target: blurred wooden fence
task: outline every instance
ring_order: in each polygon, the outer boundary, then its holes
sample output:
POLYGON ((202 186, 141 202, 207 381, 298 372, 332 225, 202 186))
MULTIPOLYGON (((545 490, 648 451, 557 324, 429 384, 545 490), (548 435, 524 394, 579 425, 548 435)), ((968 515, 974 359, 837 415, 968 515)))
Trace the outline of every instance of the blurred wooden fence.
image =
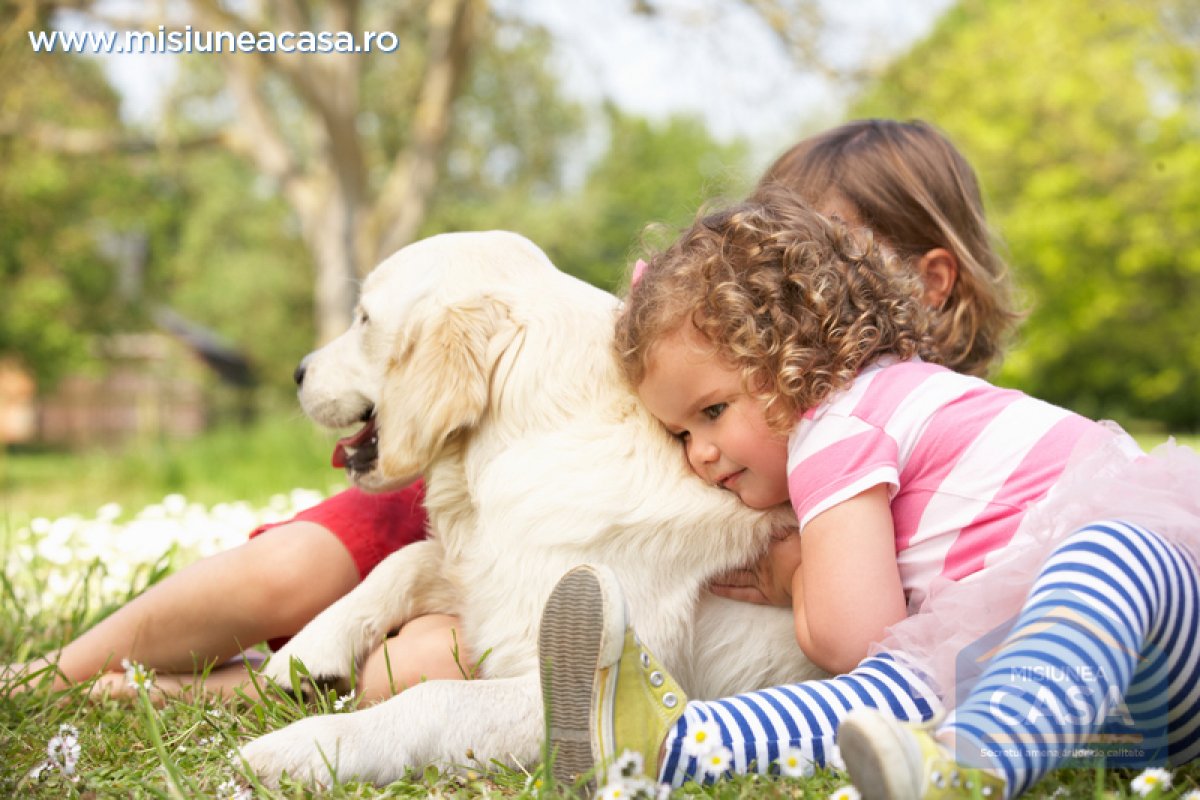
POLYGON ((205 391, 203 369, 184 344, 164 334, 142 333, 114 336, 103 341, 104 356, 94 372, 79 372, 66 376, 51 392, 38 396, 33 379, 13 361, 0 363, 0 443, 39 443, 77 447, 101 444, 114 444, 140 437, 188 437, 203 431, 210 414, 205 391))

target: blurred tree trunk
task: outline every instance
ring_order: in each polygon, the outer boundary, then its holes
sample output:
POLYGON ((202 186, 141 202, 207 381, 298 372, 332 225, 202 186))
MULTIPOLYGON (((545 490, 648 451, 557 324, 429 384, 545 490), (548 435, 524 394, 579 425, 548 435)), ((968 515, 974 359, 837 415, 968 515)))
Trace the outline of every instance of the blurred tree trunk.
MULTIPOLYGON (((266 0, 238 5, 215 0, 188 0, 167 10, 159 4, 134 7, 83 0, 22 0, 16 19, 1 26, 0 68, 10 47, 25 48, 25 30, 46 29, 53 14, 61 10, 84 13, 114 30, 182 31, 186 22, 196 31, 265 32, 350 32, 361 45, 364 30, 395 32, 401 47, 392 53, 375 52, 371 58, 394 58, 398 68, 420 71, 408 130, 401 145, 391 150, 360 134, 365 53, 255 52, 219 54, 224 83, 236 105, 235 118, 226 130, 167 144, 175 149, 219 143, 248 160, 276 186, 295 214, 301 235, 315 264, 314 309, 318 342, 327 341, 349 325, 360 279, 382 258, 414 239, 426 215, 451 127, 453 103, 460 92, 477 36, 479 21, 487 12, 487 0, 427 0, 423 3, 383 4, 362 0, 266 0), (398 22, 403 32, 385 26, 398 22)), ((132 136, 130 131, 78 129, 0 114, 0 138, 17 132, 43 149, 80 156, 111 152, 153 152, 163 141, 132 136)))
MULTIPOLYGON (((451 124, 452 105, 462 85, 473 45, 477 18, 486 11, 486 0, 430 0, 427 7, 425 62, 408 140, 392 159, 382 180, 368 181, 369 159, 358 131, 362 59, 350 55, 290 53, 278 58, 266 53, 228 55, 223 62, 227 84, 238 105, 238 128, 227 144, 255 162, 259 171, 276 182, 297 216, 302 234, 315 262, 314 309, 318 342, 327 341, 348 327, 357 295, 357 283, 377 261, 411 241, 425 218, 451 124), (298 101, 306 135, 318 143, 301 153, 276 108, 264 94, 268 73, 284 79, 298 101)), ((259 30, 266 29, 360 31, 358 0, 331 1, 318 21, 306 5, 280 0, 275 3, 277 19, 248 19, 230 14, 218 0, 194 0, 193 6, 214 29, 259 30)))

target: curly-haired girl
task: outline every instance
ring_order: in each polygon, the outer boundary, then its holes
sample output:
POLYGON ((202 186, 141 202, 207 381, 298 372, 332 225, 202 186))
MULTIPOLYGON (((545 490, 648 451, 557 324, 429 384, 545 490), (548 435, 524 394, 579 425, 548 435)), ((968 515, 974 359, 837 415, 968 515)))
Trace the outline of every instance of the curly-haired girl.
MULTIPOLYGON (((1022 394, 938 365, 920 281, 865 230, 852 230, 779 191, 765 190, 753 201, 701 217, 670 247, 639 270, 616 328, 616 347, 627 377, 649 410, 680 440, 696 475, 758 509, 790 503, 801 525, 796 547, 772 551, 779 590, 794 610, 796 641, 811 661, 842 677, 687 705, 668 720, 659 775, 674 785, 715 763, 737 771, 765 770, 785 756, 826 763, 836 743, 866 799, 1018 794, 1044 772, 1088 747, 1129 764, 1189 760, 1200 754, 1200 580, 1196 571, 1200 545, 1200 457, 1172 444, 1148 457, 1122 432, 1022 394), (937 728, 908 726, 952 704, 954 690, 961 702, 937 728), (715 758, 696 742, 719 742, 729 753, 715 758), (1004 645, 990 638, 1012 624, 1004 645), (984 673, 966 681, 965 666, 984 673)), ((546 607, 548 618, 578 606, 581 588, 600 598, 600 619, 616 618, 616 589, 583 569, 566 575, 546 607)), ((630 729, 616 717, 654 717, 611 703, 593 703, 592 733, 630 729)), ((603 741, 598 756, 619 751, 620 741, 603 741)), ((639 698, 619 689, 593 697, 639 698)), ((670 681, 658 669, 654 687, 670 681)))

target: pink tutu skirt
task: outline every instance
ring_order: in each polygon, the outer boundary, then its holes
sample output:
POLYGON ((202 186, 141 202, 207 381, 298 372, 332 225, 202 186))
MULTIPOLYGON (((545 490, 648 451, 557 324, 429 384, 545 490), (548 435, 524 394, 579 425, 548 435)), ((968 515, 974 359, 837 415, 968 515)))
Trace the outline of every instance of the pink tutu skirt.
POLYGON ((1014 623, 1046 559, 1067 536, 1091 523, 1115 519, 1140 525, 1190 552, 1200 562, 1200 454, 1171 440, 1145 455, 1116 424, 1104 423, 1113 434, 1078 446, 1060 480, 1046 497, 1028 511, 1012 543, 993 555, 979 572, 955 583, 946 579, 933 585, 919 611, 889 628, 881 642, 872 646, 871 655, 886 652, 918 669, 933 682, 948 709, 953 705, 960 653, 992 638, 1014 623))

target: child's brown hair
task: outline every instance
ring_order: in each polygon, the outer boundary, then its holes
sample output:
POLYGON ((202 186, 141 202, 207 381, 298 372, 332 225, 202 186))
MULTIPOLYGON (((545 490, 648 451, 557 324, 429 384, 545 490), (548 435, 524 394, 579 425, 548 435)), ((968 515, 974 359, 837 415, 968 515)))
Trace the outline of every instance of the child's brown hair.
POLYGON ((843 216, 848 223, 866 226, 904 262, 911 265, 931 249, 944 248, 956 256, 958 277, 942 307, 932 315, 933 359, 960 372, 983 375, 1002 351, 1007 335, 1021 316, 1015 311, 1006 265, 995 250, 993 234, 986 220, 978 179, 967 160, 943 134, 925 122, 870 119, 851 122, 801 141, 782 155, 763 175, 755 194, 782 185, 818 209, 843 216))
POLYGON ((714 355, 740 371, 747 390, 765 399, 767 421, 779 432, 790 430, 799 414, 851 382, 862 368, 885 354, 902 359, 929 352, 928 313, 919 299, 920 277, 895 263, 865 230, 855 231, 814 211, 793 194, 764 190, 756 200, 700 217, 669 249, 653 257, 632 289, 616 325, 615 346, 627 379, 636 387, 643 381, 653 344, 687 324, 693 325, 713 345, 714 355))

